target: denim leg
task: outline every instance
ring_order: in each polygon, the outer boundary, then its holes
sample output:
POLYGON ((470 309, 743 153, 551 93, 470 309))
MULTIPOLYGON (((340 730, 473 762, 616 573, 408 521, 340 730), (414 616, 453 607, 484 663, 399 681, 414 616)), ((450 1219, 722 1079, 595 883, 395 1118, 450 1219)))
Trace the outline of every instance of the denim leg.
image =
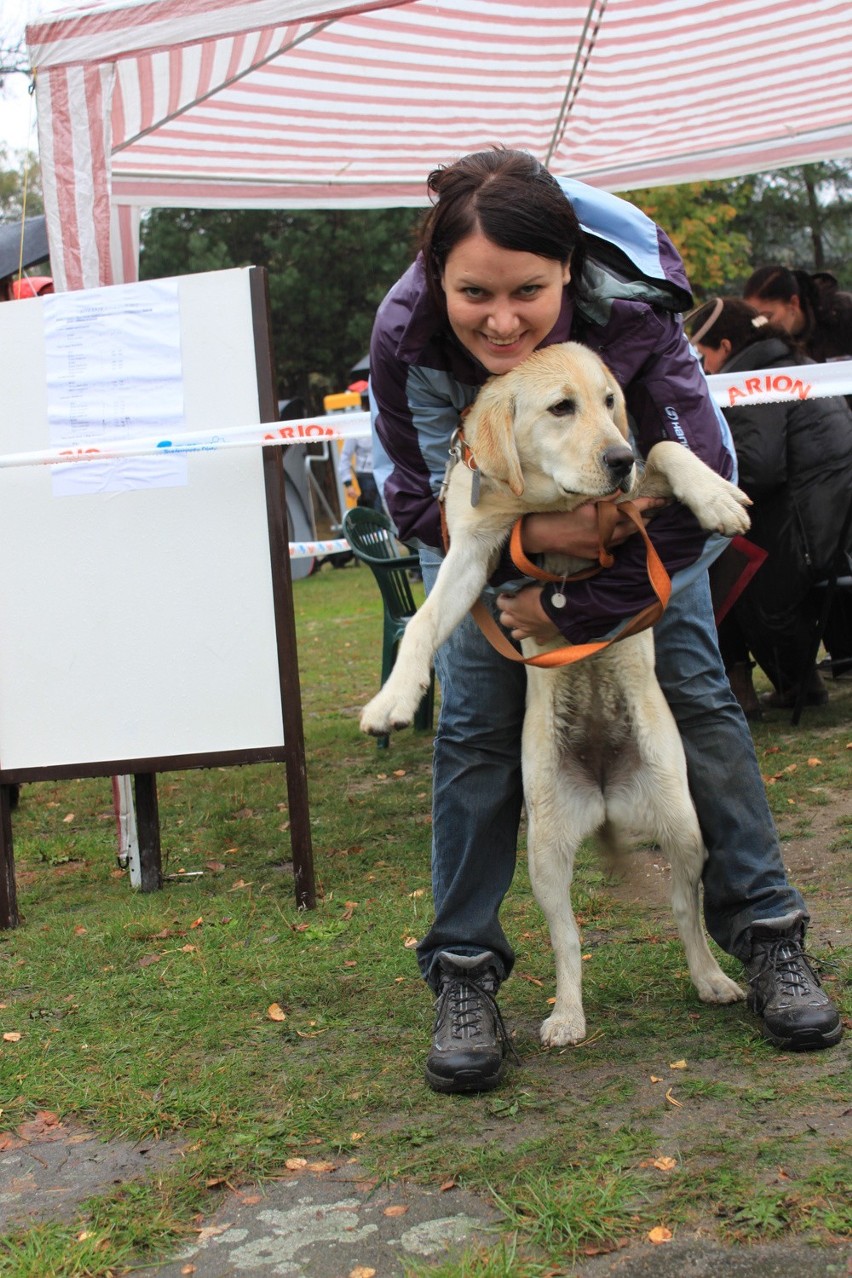
MULTIPOLYGON (((521 744, 526 678, 524 666, 515 666, 494 650, 468 615, 437 653, 435 665, 441 689, 441 710, 434 743, 432 879, 435 918, 427 935, 419 943, 417 953, 422 975, 434 988, 433 971, 437 954, 444 949, 472 957, 489 949, 496 955, 502 980, 509 976, 515 957, 499 921, 498 912, 513 878, 522 801, 521 744)), ((421 559, 425 589, 430 591, 442 559, 424 550, 421 559)))
POLYGON ((777 836, 747 723, 731 690, 719 655, 707 574, 675 596, 655 630, 657 675, 680 731, 686 755, 690 788, 709 855, 703 872, 705 921, 710 935, 726 951, 745 960, 749 955, 748 929, 757 922, 774 924, 778 929, 809 918, 802 896, 787 881, 777 836))

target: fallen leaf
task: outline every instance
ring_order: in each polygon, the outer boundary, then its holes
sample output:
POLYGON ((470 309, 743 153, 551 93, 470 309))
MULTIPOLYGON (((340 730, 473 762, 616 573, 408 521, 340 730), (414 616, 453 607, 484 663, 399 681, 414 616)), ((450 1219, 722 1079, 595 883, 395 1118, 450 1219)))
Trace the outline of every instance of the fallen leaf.
POLYGON ((75 813, 68 813, 63 819, 63 823, 70 823, 74 821, 75 817, 75 813))
POLYGON ((816 757, 810 757, 807 761, 809 767, 821 766, 822 761, 816 757))
POLYGON ((22 1037, 22 1032, 12 1031, 3 1033, 3 1042, 16 1043, 20 1041, 22 1037))
POLYGON ((315 1161, 306 1163, 307 1170, 318 1173, 325 1173, 335 1171, 338 1165, 328 1161, 315 1161))
POLYGON ((158 954, 150 954, 142 957, 138 962, 138 966, 142 967, 146 967, 159 962, 162 956, 158 954))
POLYGON ((195 929, 203 925, 203 917, 199 916, 198 918, 193 921, 190 925, 190 930, 195 929))
POLYGON ((299 1170, 304 1169, 307 1165, 307 1159, 300 1157, 296 1157, 285 1160, 285 1167, 289 1170, 299 1170))
POLYGON ((669 1068, 673 1070, 684 1070, 688 1068, 687 1060, 681 1059, 675 1062, 669 1064, 669 1068))
POLYGON ((74 935, 82 935, 87 934, 87 928, 81 925, 77 925, 74 929, 74 935))
POLYGON ((411 949, 416 948, 418 943, 415 937, 408 936, 403 939, 403 944, 405 949, 411 949))
POLYGON ((197 1241, 199 1245, 203 1244, 209 1239, 224 1233, 233 1228, 233 1222, 228 1222, 216 1225, 208 1225, 197 1230, 197 1241))
POLYGON ((665 1243, 671 1241, 673 1234, 666 1226, 657 1226, 650 1230, 647 1236, 649 1241, 655 1244, 665 1243))
POLYGON ((441 1192, 447 1192, 457 1188, 457 1181, 454 1179, 449 1179, 441 1184, 439 1188, 441 1192))
POLYGON ((180 948, 180 952, 189 953, 197 951, 197 946, 188 943, 180 948))
POLYGON ((350 1271, 348 1278, 374 1278, 377 1272, 375 1269, 364 1266, 358 1265, 350 1271))
POLYGON ((401 1204, 397 1205, 392 1205, 384 1209, 383 1213, 386 1217, 393 1218, 400 1217, 407 1213, 410 1208, 406 1205, 401 1204))
POLYGON ((224 871, 225 867, 224 863, 217 861, 210 861, 203 863, 205 864, 205 868, 214 873, 224 871))
POLYGON ((406 771, 403 769, 399 769, 394 771, 393 775, 397 777, 402 777, 406 775, 406 771))
POLYGON ((677 1161, 674 1157, 668 1156, 661 1156, 651 1161, 653 1162, 650 1164, 660 1171, 672 1171, 677 1165, 677 1161))
POLYGON ((181 1275, 190 1275, 196 1272, 196 1268, 193 1264, 189 1263, 182 1267, 180 1271, 181 1275))
POLYGON ((653 1075, 649 1076, 651 1083, 658 1083, 664 1080, 660 1077, 653 1075))
POLYGON ((671 1104, 676 1107, 682 1107, 682 1102, 676 1099, 672 1094, 672 1090, 671 1088, 666 1091, 665 1095, 665 1099, 671 1104))
POLYGON ((86 1230, 82 1230, 76 1237, 77 1242, 82 1242, 90 1239, 93 1235, 92 1231, 86 1230))
POLYGON ((278 1022, 286 1021, 286 1015, 283 1010, 277 1002, 273 1002, 267 1009, 267 1015, 269 1019, 278 1022))
POLYGON ((361 1141, 365 1137, 365 1133, 361 1132, 353 1131, 350 1135, 350 1141, 355 1142, 361 1141))
POLYGON ((0 1153, 19 1148, 23 1145, 23 1141, 11 1132, 0 1133, 0 1153))
POLYGON ((230 890, 231 892, 241 890, 252 886, 251 882, 246 882, 241 878, 234 882, 230 890))

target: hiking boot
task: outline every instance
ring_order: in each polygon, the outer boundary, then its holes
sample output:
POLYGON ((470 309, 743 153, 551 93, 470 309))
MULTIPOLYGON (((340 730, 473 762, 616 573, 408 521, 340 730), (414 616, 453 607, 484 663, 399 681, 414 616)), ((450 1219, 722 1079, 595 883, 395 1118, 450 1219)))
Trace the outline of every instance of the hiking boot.
POLYGON ((788 1050, 815 1050, 832 1046, 840 1041, 842 1030, 838 1011, 821 987, 821 983, 803 949, 803 930, 799 927, 781 932, 755 926, 751 931, 751 956, 745 966, 749 984, 748 1006, 763 1019, 763 1034, 777 1047, 788 1050))
MULTIPOLYGON (((828 691, 816 666, 806 680, 804 706, 818 706, 826 704, 829 699, 828 691)), ((774 709, 791 709, 795 707, 798 695, 798 685, 782 690, 776 690, 772 692, 762 694, 760 698, 761 705, 774 709)))
POLYGON ((508 1035, 495 1000, 499 983, 494 954, 490 951, 471 957, 445 951, 438 954, 439 983, 432 1043, 425 1067, 426 1080, 432 1089, 444 1093, 487 1091, 497 1087, 503 1077, 505 1056, 509 1048, 508 1035))
POLYGON ((753 666, 752 662, 738 662, 731 666, 726 672, 732 690, 747 720, 752 721, 758 721, 762 719, 762 711, 753 684, 752 674, 753 666))

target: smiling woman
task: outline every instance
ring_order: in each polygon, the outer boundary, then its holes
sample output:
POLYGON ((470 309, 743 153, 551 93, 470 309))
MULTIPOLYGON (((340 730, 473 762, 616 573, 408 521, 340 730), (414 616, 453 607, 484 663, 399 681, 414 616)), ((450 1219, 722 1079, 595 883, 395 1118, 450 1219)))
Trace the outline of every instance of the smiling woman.
POLYGON ((462 240, 447 256, 442 279, 449 324, 459 341, 494 375, 508 371, 538 347, 552 330, 561 309, 564 286, 570 281, 570 265, 528 253, 513 252, 499 247, 479 231, 462 240))
MULTIPOLYGON (((424 582, 430 592, 443 559, 439 501, 451 437, 491 374, 509 374, 533 351, 572 339, 601 354, 624 393, 642 456, 663 439, 685 446, 725 479, 733 474, 731 443, 677 315, 692 302, 682 263, 667 236, 633 206, 575 181, 554 178, 531 154, 496 147, 465 157, 427 178, 434 202, 424 222, 420 255, 379 307, 369 356, 379 485, 402 540, 420 545, 424 582)), ((649 533, 673 581, 672 601, 656 630, 657 674, 684 742, 692 794, 709 855, 704 877, 705 919, 713 939, 747 964, 753 1003, 774 1043, 788 1047, 829 1046, 841 1037, 840 1021, 801 951, 807 910, 786 877, 750 735, 722 667, 715 637, 706 566, 725 544, 705 534, 686 507, 673 503, 656 512, 649 533), (802 993, 791 1005, 781 976, 802 993)), ((435 1027, 426 1065, 426 1080, 437 1092, 484 1091, 499 1085, 509 1044, 495 997, 514 964, 514 952, 497 916, 513 875, 522 801, 520 762, 525 700, 524 670, 493 651, 468 615, 437 652, 435 664, 442 691, 441 718, 435 742, 432 836, 434 922, 416 948, 421 973, 437 997, 435 1027)), ((574 644, 608 637, 655 598, 645 570, 644 545, 629 520, 621 519, 612 542, 614 564, 595 577, 540 586, 517 582, 517 598, 482 596, 513 636, 558 637, 574 644)), ((533 513, 524 520, 523 550, 597 560, 597 511, 591 502, 565 514, 533 513)), ((558 419, 570 430, 570 412, 558 419)))

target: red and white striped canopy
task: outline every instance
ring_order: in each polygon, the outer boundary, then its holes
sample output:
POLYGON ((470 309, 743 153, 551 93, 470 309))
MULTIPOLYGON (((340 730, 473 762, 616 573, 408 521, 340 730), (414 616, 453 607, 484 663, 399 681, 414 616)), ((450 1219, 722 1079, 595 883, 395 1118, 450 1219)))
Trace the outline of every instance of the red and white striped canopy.
POLYGON ((135 234, 139 208, 168 205, 198 207, 382 207, 424 204, 426 173, 436 165, 496 142, 531 150, 553 170, 613 190, 727 176, 852 154, 852 5, 846 0, 347 0, 128 0, 74 9, 27 30, 37 81, 39 137, 54 277, 60 286, 79 287, 135 278, 135 234))

